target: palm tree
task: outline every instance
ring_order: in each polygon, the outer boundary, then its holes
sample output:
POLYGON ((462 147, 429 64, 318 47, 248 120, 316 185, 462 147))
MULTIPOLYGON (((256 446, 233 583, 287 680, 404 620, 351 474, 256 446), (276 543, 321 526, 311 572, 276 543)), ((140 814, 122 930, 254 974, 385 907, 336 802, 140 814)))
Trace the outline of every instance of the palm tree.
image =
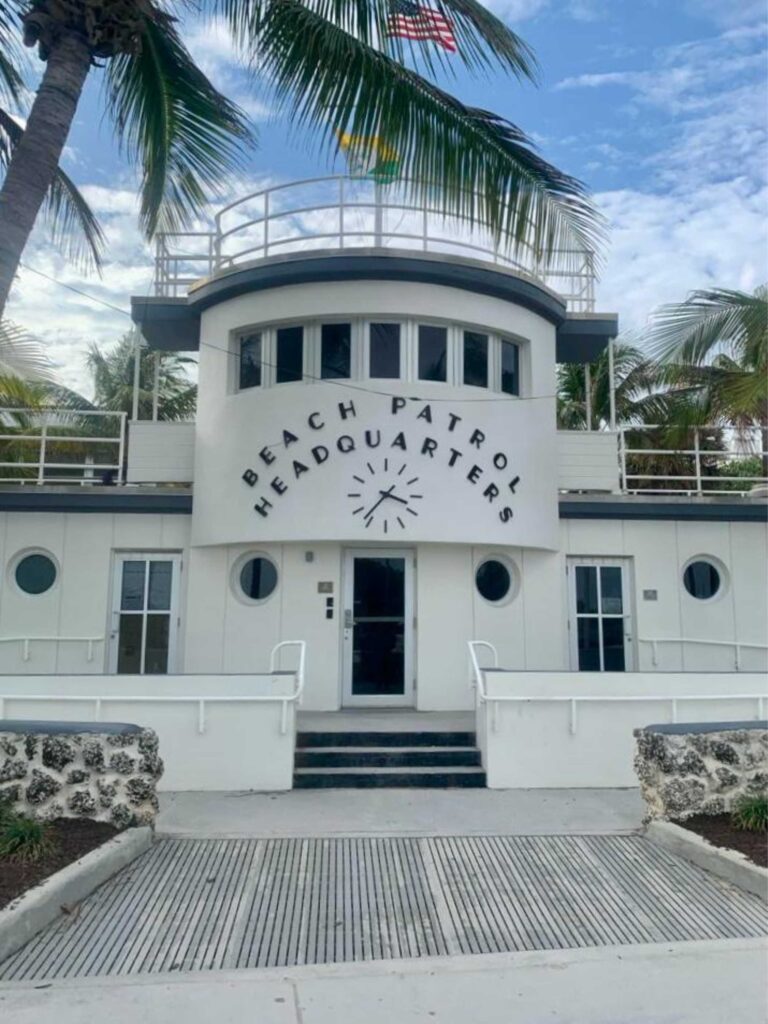
POLYGON ((39 342, 24 329, 8 321, 2 321, 0 325, 0 408, 34 408, 44 404, 46 388, 54 382, 52 367, 39 342))
MULTIPOLYGON (((132 413, 135 358, 135 343, 133 333, 123 335, 114 347, 105 351, 93 343, 87 352, 86 363, 92 375, 94 393, 93 408, 105 411, 132 413)), ((171 353, 161 355, 158 376, 158 418, 162 420, 183 420, 193 417, 196 405, 197 389, 186 373, 186 366, 192 364, 193 360, 171 353)), ((148 419, 152 417, 155 365, 155 354, 146 348, 142 348, 139 365, 139 418, 148 419)))
POLYGON ((0 316, 3 310, 27 239, 51 188, 86 79, 94 66, 100 66, 106 104, 119 144, 141 171, 140 221, 146 235, 188 227, 223 181, 239 168, 253 137, 244 113, 213 87, 186 50, 172 10, 223 16, 227 20, 251 70, 271 84, 278 103, 297 129, 314 128, 328 148, 337 147, 340 135, 353 137, 353 157, 362 156, 371 136, 382 137, 399 156, 401 173, 412 195, 439 202, 443 213, 485 225, 513 249, 529 245, 542 262, 562 250, 594 247, 602 228, 582 184, 541 159, 522 130, 490 112, 466 106, 431 81, 436 71, 455 69, 455 60, 477 72, 497 67, 523 80, 535 77, 535 61, 527 45, 475 0, 429 0, 433 9, 451 20, 458 44, 453 66, 442 50, 388 36, 389 0, 0 0, 0 101, 19 91, 18 37, 46 64, 24 131, 10 155, 0 195, 0 316))

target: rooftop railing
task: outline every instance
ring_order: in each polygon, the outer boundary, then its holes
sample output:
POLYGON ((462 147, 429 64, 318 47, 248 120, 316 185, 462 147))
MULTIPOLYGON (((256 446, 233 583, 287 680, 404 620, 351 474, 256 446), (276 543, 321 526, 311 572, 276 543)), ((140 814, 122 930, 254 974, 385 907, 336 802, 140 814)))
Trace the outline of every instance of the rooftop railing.
POLYGON ((0 484, 73 484, 86 485, 123 483, 126 445, 126 413, 93 410, 77 411, 60 408, 38 409, 9 408, 0 410, 0 484))
POLYGON ((333 176, 307 179, 261 190, 240 198, 217 212, 213 231, 159 234, 156 245, 155 294, 168 297, 183 296, 198 280, 260 260, 292 254, 329 250, 394 249, 474 259, 535 278, 558 294, 572 312, 594 312, 595 255, 589 250, 562 250, 550 254, 545 264, 530 245, 511 247, 467 218, 445 217, 435 201, 414 199, 405 182, 382 186, 365 179, 333 176))

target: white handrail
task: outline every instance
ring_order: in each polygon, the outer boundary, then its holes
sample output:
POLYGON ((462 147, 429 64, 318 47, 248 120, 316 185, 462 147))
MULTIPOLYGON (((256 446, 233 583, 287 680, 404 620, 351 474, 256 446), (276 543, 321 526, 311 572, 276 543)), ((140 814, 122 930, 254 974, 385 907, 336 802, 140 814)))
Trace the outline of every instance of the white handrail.
POLYGON ((100 721, 102 703, 163 703, 196 704, 198 709, 198 734, 204 734, 206 729, 206 717, 205 712, 207 703, 281 703, 280 735, 286 735, 288 707, 291 703, 300 703, 304 687, 306 656, 306 643, 302 641, 284 641, 274 646, 270 655, 270 674, 275 674, 277 653, 282 647, 299 646, 299 664, 295 671, 296 685, 292 694, 183 696, 161 695, 131 695, 112 693, 104 695, 48 694, 0 694, 0 719, 4 718, 6 701, 19 701, 38 702, 47 701, 80 702, 94 702, 94 721, 100 721))
POLYGON ((483 677, 477 654, 477 650, 481 648, 487 649, 492 653, 493 661, 493 667, 498 669, 498 652, 494 645, 490 642, 478 640, 467 641, 474 677, 474 682, 478 692, 479 699, 483 701, 487 700, 483 677))
POLYGON ((78 637, 60 636, 15 636, 6 637, 0 636, 0 643, 22 643, 22 657, 25 662, 29 661, 30 655, 30 644, 34 642, 46 642, 65 643, 74 642, 87 644, 87 659, 90 663, 93 659, 93 644, 105 642, 106 638, 102 636, 82 636, 78 637))
POLYGON ((658 665, 658 644, 684 644, 688 643, 704 645, 729 647, 735 649, 735 668, 740 671, 741 665, 740 648, 756 649, 768 651, 768 644, 733 640, 718 640, 714 639, 689 637, 685 638, 677 637, 658 637, 654 638, 638 637, 638 642, 652 645, 652 663, 654 667, 658 665))

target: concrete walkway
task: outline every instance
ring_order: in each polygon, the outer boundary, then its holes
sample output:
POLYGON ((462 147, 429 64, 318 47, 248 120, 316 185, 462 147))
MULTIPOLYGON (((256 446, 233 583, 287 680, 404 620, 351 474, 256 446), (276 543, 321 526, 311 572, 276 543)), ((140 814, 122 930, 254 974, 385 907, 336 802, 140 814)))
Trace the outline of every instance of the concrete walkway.
POLYGON ((249 970, 64 981, 47 984, 0 984, 0 1018, 6 1024, 88 1024, 106 1019, 112 1024, 164 1024, 181 1019, 187 1024, 342 1024, 512 1024, 764 1024, 766 1017, 766 942, 755 939, 465 957, 268 970, 249 970))
POLYGON ((644 810, 639 790, 579 789, 557 790, 366 790, 293 791, 277 794, 245 792, 211 793, 163 793, 157 826, 158 834, 181 837, 226 837, 285 838, 384 835, 404 836, 601 834, 638 831, 644 810))

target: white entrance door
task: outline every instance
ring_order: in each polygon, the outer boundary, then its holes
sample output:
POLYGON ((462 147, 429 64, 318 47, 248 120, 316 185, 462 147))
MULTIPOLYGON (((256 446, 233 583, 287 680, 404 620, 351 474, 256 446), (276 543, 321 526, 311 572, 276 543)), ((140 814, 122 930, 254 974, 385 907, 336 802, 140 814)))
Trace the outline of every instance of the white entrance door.
POLYGON ((413 584, 414 576, 414 557, 411 551, 382 549, 349 550, 345 554, 344 576, 343 667, 343 704, 357 706, 408 706, 414 703, 414 664, 413 651, 414 619, 413 584))
POLYGON ((629 563, 620 559, 575 558, 568 561, 570 615, 569 620, 571 668, 580 671, 629 671, 633 668, 629 580, 629 563))
POLYGON ((122 674, 162 674, 175 672, 178 628, 178 598, 181 555, 165 553, 123 553, 116 555, 110 641, 110 672, 122 674))

